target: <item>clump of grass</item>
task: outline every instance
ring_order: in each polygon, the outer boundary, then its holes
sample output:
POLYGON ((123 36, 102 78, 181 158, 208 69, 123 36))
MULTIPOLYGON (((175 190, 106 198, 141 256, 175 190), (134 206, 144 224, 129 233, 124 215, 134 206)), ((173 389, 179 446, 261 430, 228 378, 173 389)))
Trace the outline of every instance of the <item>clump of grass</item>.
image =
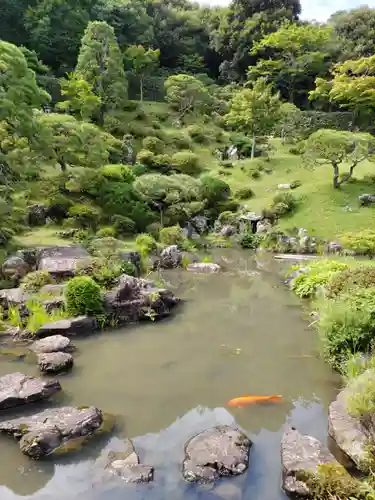
POLYGON ((29 300, 26 304, 28 315, 24 317, 21 314, 19 307, 13 306, 8 309, 8 316, 6 322, 9 326, 19 327, 32 334, 36 333, 39 328, 48 323, 68 318, 68 314, 64 308, 56 308, 51 311, 47 311, 43 304, 37 300, 29 300))

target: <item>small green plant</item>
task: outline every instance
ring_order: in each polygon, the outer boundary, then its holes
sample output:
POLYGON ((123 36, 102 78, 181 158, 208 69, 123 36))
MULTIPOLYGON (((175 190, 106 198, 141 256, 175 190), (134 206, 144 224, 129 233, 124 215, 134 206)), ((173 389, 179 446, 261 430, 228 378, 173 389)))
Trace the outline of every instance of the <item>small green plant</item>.
POLYGON ((73 316, 86 315, 93 315, 100 314, 103 309, 103 301, 100 287, 90 276, 77 276, 69 281, 66 286, 65 293, 68 312, 73 316))
POLYGON ((41 271, 36 271, 29 273, 22 279, 21 283, 21 287, 26 291, 33 292, 37 291, 45 285, 55 283, 52 277, 47 271, 39 270, 41 271))
POLYGON ((16 306, 11 306, 8 308, 7 321, 10 325, 10 326, 17 327, 22 327, 23 325, 23 321, 18 307, 16 306))
POLYGON ((236 191, 235 195, 237 199, 242 200, 244 200, 252 198, 254 195, 254 193, 252 189, 248 187, 244 187, 236 191))
POLYGON ((48 323, 53 322, 64 319, 68 318, 68 315, 64 308, 58 308, 51 310, 53 311, 48 312, 41 302, 35 300, 31 300, 26 303, 27 308, 29 311, 29 315, 27 318, 25 328, 26 331, 33 334, 37 332, 42 326, 48 323))
POLYGON ((282 206, 286 208, 285 209, 282 214, 289 214, 295 211, 298 205, 298 201, 296 197, 291 193, 287 192, 282 192, 275 195, 272 202, 271 209, 273 209, 278 206, 282 204, 282 206))
POLYGON ((115 227, 109 226, 107 227, 101 228, 98 232, 97 230, 96 236, 100 238, 105 237, 116 237, 117 232, 115 227))
POLYGON ((233 225, 237 225, 238 214, 237 214, 234 212, 229 211, 225 211, 220 214, 218 218, 218 223, 219 221, 220 225, 228 225, 226 224, 233 225))
POLYGON ((160 230, 159 237, 160 242, 165 245, 167 246, 172 245, 176 245, 181 246, 183 242, 184 238, 185 239, 181 229, 179 226, 172 226, 170 227, 166 227, 160 230))
POLYGON ((247 231, 249 232, 246 232, 240 237, 239 242, 242 248, 254 250, 258 248, 260 244, 262 239, 260 235, 252 233, 253 232, 247 231))
POLYGON ((157 243, 155 239, 149 234, 144 233, 138 235, 135 241, 136 248, 140 251, 144 251, 149 254, 157 250, 157 243))

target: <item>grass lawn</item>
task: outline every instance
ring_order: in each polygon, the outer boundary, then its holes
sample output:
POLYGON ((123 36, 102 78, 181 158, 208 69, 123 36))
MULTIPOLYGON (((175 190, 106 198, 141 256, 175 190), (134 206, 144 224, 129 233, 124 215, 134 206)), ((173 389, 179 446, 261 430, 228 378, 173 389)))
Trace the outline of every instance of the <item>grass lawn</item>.
MULTIPOLYGON (((272 199, 278 191, 276 186, 298 180, 303 184, 292 193, 299 198, 299 205, 295 213, 288 217, 280 220, 280 228, 285 229, 296 227, 308 229, 312 233, 323 238, 334 238, 344 232, 375 228, 375 208, 359 207, 358 196, 365 193, 375 194, 375 183, 364 182, 363 177, 367 175, 375 175, 375 163, 365 162, 356 167, 355 175, 357 182, 342 185, 341 189, 332 189, 332 168, 328 165, 320 166, 312 170, 305 167, 300 156, 296 156, 289 153, 289 146, 282 146, 279 141, 275 141, 277 147, 271 158, 269 164, 272 174, 262 174, 260 179, 252 179, 248 172, 252 164, 251 160, 238 161, 234 169, 227 169, 229 176, 218 173, 221 178, 230 184, 234 193, 238 188, 249 187, 255 192, 255 197, 245 202, 249 210, 260 211, 270 205, 272 199), (350 212, 344 209, 350 207, 350 212)), ((341 170, 343 174, 346 169, 341 170)))
POLYGON ((52 246, 68 246, 72 244, 70 240, 61 238, 58 234, 59 231, 61 231, 61 227, 53 226, 44 226, 42 227, 34 228, 20 235, 18 235, 14 238, 17 243, 22 246, 25 247, 52 246))

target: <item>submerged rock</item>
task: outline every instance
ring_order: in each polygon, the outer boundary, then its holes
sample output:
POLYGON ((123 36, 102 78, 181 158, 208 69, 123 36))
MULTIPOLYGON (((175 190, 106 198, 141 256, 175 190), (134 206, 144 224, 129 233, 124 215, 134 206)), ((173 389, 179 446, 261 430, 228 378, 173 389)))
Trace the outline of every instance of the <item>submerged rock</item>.
POLYGON ((226 425, 220 425, 204 431, 195 436, 188 441, 185 446, 185 458, 183 462, 183 476, 187 481, 192 482, 196 481, 209 482, 223 476, 232 476, 244 473, 248 466, 249 454, 252 443, 248 437, 240 430, 226 425))
POLYGON ((295 428, 291 428, 284 433, 281 444, 282 478, 282 487, 287 494, 292 497, 309 497, 311 492, 304 479, 309 474, 317 474, 319 465, 328 464, 332 464, 340 468, 342 467, 326 447, 318 440, 310 436, 300 434, 295 428))
POLYGON ((6 409, 41 400, 47 399, 55 393, 61 390, 61 387, 59 382, 55 380, 46 381, 41 379, 28 376, 18 372, 0 377, 0 410, 6 409))
POLYGON ((171 291, 156 287, 152 281, 147 280, 126 275, 123 275, 119 278, 118 285, 104 295, 105 310, 110 320, 118 324, 139 321, 145 319, 156 319, 168 316, 179 301, 171 291))
POLYGON ((212 263, 198 262, 200 263, 192 263, 187 266, 187 270, 192 272, 201 273, 215 273, 220 272, 221 268, 218 264, 212 263))
POLYGON ((42 353, 38 354, 38 365, 40 370, 45 373, 56 373, 68 370, 73 367, 74 360, 71 354, 63 352, 53 352, 49 353, 42 353))
POLYGON ((18 418, 6 421, 0 423, 0 432, 11 434, 20 441, 20 447, 23 453, 28 456, 35 459, 39 459, 52 454, 57 451, 62 452, 66 452, 74 449, 81 444, 90 436, 102 426, 103 418, 101 411, 94 407, 83 408, 67 407, 46 410, 31 416, 18 418))
POLYGON ((133 443, 128 438, 126 441, 126 451, 110 451, 108 455, 107 462, 105 469, 111 474, 119 477, 127 483, 142 483, 149 482, 153 480, 154 469, 151 466, 140 464, 139 457, 135 451, 133 443))
POLYGON ((347 410, 347 402, 351 395, 360 393, 363 389, 363 385, 370 380, 375 384, 375 372, 371 370, 367 370, 346 387, 343 391, 340 392, 335 401, 331 403, 329 410, 328 431, 329 435, 334 441, 340 450, 354 463, 357 468, 366 469, 368 460, 369 449, 371 446, 374 433, 374 428, 375 414, 369 418, 369 426, 365 427, 359 418, 355 418, 350 415, 347 410))
POLYGON ((57 278, 70 277, 74 276, 76 271, 77 267, 82 266, 90 261, 90 257, 85 248, 78 246, 69 246, 65 247, 47 247, 40 250, 39 255, 38 270, 44 270, 49 272, 52 276, 57 278))
POLYGON ((71 350, 72 346, 70 339, 64 336, 60 335, 55 335, 48 337, 35 341, 30 347, 30 349, 37 353, 55 353, 55 352, 71 350))
POLYGON ((51 336, 59 335, 68 336, 72 336, 91 333, 92 331, 96 329, 96 322, 95 318, 86 316, 78 316, 80 317, 71 318, 48 323, 44 325, 38 329, 35 335, 38 338, 43 338, 51 336))

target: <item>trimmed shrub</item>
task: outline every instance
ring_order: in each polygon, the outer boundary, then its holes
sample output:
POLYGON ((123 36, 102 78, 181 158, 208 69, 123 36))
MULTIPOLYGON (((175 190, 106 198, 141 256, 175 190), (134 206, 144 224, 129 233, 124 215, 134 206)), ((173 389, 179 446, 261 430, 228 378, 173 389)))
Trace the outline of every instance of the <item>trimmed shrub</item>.
POLYGON ((218 223, 219 221, 220 225, 225 225, 229 224, 232 225, 236 225, 237 223, 237 214, 234 212, 229 211, 225 211, 221 213, 218 218, 218 223))
POLYGON ((205 198, 210 206, 218 202, 227 200, 230 194, 230 186, 226 182, 221 179, 207 175, 206 175, 201 178, 202 189, 201 187, 201 195, 204 200, 205 198))
POLYGON ((190 151, 181 151, 172 155, 171 159, 173 168, 179 172, 183 174, 193 175, 198 174, 201 170, 199 163, 199 159, 197 155, 190 151))
POLYGON ((112 220, 113 226, 114 227, 117 234, 124 236, 130 235, 135 233, 135 222, 131 219, 128 217, 121 215, 114 215, 111 220, 112 220))
POLYGON ((97 230, 96 236, 100 238, 107 237, 113 237, 115 238, 117 233, 116 228, 112 226, 107 227, 101 228, 98 232, 97 230))
POLYGON ((77 226, 84 228, 90 228, 95 229, 99 221, 99 212, 96 208, 83 204, 76 204, 70 208, 68 213, 69 217, 73 218, 77 226))
POLYGON ((147 150, 152 152, 155 154, 162 154, 164 151, 164 142, 156 137, 147 137, 143 139, 142 144, 143 150, 147 150))
POLYGON ((48 210, 47 214, 50 218, 59 222, 63 220, 68 215, 69 209, 73 206, 73 202, 66 196, 62 194, 58 193, 53 197, 48 200, 48 210))
POLYGON ((124 182, 131 184, 135 179, 135 175, 132 167, 126 165, 118 164, 108 164, 103 167, 102 171, 102 175, 107 179, 111 181, 124 182))
POLYGON ((103 301, 100 287, 90 276, 78 276, 69 280, 66 286, 65 293, 67 307, 67 311, 73 316, 88 315, 95 315, 100 314, 103 310, 103 301))
POLYGON ((253 233, 249 231, 247 231, 240 237, 239 242, 242 248, 254 250, 258 248, 261 242, 261 236, 253 233))
POLYGON ((153 128, 146 126, 141 123, 134 121, 129 124, 128 129, 128 133, 129 133, 136 138, 144 138, 150 136, 156 136, 155 131, 153 128))
POLYGON ((155 222, 153 223, 148 225, 146 229, 146 232, 156 239, 159 239, 159 234, 162 228, 161 224, 159 222, 155 222))
POLYGON ((133 173, 135 177, 139 177, 148 173, 149 171, 149 170, 146 165, 138 163, 137 163, 130 169, 132 169, 132 173, 133 173))
POLYGON ((152 253, 152 252, 156 251, 157 247, 157 243, 155 239, 149 234, 143 233, 144 234, 139 234, 136 239, 135 244, 137 248, 140 252, 144 252, 148 254, 152 253))
POLYGON ((170 227, 166 227, 160 230, 159 237, 161 243, 167 246, 172 245, 176 245, 181 246, 184 240, 185 239, 181 229, 179 226, 172 226, 170 227))
POLYGON ((236 191, 235 196, 240 200, 244 200, 252 198, 254 195, 254 193, 252 189, 248 187, 244 187, 236 191))
POLYGON ((21 287, 26 291, 31 292, 35 292, 39 290, 45 285, 55 283, 52 277, 47 271, 41 270, 40 271, 36 271, 28 273, 21 281, 21 287))
POLYGON ((356 233, 346 233, 342 235, 339 239, 344 248, 352 251, 360 255, 375 255, 375 231, 370 229, 366 229, 356 233))
POLYGON ((159 155, 155 155, 152 161, 152 167, 157 170, 161 172, 165 173, 171 170, 172 166, 171 165, 172 162, 171 157, 167 154, 157 154, 159 155))
POLYGON ((153 152, 149 150, 142 150, 138 152, 136 159, 137 163, 151 167, 153 164, 154 156, 155 156, 153 152))
POLYGON ((186 136, 182 131, 178 130, 168 130, 163 132, 163 136, 159 135, 157 136, 164 142, 178 150, 183 149, 191 149, 192 145, 192 142, 189 136, 186 136))
POLYGON ((375 287, 375 267, 369 266, 361 267, 354 269, 346 269, 334 276, 327 285, 327 294, 331 297, 336 297, 342 293, 360 287, 366 289, 375 287))
POLYGON ((104 258, 100 257, 92 260, 89 264, 82 267, 77 271, 80 276, 87 276, 92 277, 102 288, 109 289, 117 284, 117 279, 123 274, 128 274, 135 276, 137 271, 134 265, 130 262, 120 260, 114 257, 108 258, 104 258))
POLYGON ((189 125, 191 126, 187 127, 187 131, 189 135, 194 141, 198 143, 202 143, 206 142, 207 136, 206 132, 205 134, 205 129, 199 125, 189 125))

